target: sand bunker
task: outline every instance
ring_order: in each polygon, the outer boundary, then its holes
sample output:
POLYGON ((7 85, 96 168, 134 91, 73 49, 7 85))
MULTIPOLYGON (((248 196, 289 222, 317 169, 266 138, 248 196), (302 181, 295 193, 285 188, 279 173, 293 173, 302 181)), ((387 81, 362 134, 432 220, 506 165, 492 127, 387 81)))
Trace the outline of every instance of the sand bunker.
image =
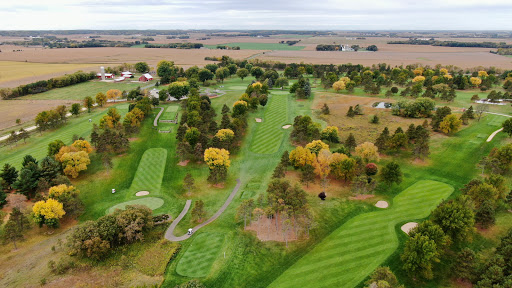
POLYGON ((384 201, 378 201, 375 205, 376 207, 381 208, 388 208, 389 205, 388 202, 384 201))
POLYGON ((259 123, 263 121, 262 120, 261 118, 255 118, 255 121, 259 123))
POLYGON ((140 191, 136 193, 136 196, 145 196, 150 194, 149 191, 140 191))
POLYGON ((405 224, 401 227, 401 229, 404 233, 409 234, 412 229, 418 226, 418 223, 414 222, 409 222, 405 224))
POLYGON ((282 126, 283 129, 287 129, 291 127, 293 125, 286 125, 282 126))

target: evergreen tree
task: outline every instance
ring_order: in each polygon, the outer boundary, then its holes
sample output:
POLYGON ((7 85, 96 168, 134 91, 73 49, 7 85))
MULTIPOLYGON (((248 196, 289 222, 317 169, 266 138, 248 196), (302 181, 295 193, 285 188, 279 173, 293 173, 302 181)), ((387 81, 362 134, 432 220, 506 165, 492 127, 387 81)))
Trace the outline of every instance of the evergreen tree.
POLYGON ((357 145, 355 138, 352 133, 350 133, 346 140, 344 144, 351 152, 357 145))
POLYGON ((495 209, 496 209, 493 201, 489 200, 485 200, 475 213, 475 222, 479 223, 480 224, 482 228, 486 229, 495 224, 495 209))
POLYGON ((400 184, 402 181, 403 176, 399 165, 395 162, 390 162, 381 169, 380 178, 381 176, 381 181, 385 183, 390 187, 393 183, 400 184))
POLYGON ((302 169, 302 171, 300 177, 300 182, 308 187, 309 187, 309 183, 313 182, 315 177, 314 168, 312 165, 305 165, 302 169))
POLYGON ((61 168, 60 165, 53 157, 48 156, 44 158, 43 159, 40 164, 41 169, 40 170, 40 174, 41 178, 47 181, 47 183, 52 183, 53 181, 60 173, 61 168))
POLYGON ((25 167, 30 163, 33 163, 37 165, 38 163, 38 162, 33 156, 29 155, 25 155, 23 159, 22 166, 25 167))
POLYGON ((34 163, 30 162, 23 168, 21 170, 19 174, 19 178, 17 180, 14 184, 14 187, 29 198, 34 195, 37 188, 40 176, 40 170, 38 166, 34 163))
POLYGON ((224 104, 222 108, 222 115, 230 114, 230 112, 231 112, 229 107, 225 104, 224 104))
POLYGON ((356 115, 354 111, 352 106, 350 106, 348 111, 346 115, 347 117, 351 117, 351 118, 355 116, 356 115))
POLYGON ((23 239, 23 234, 29 227, 30 223, 26 215, 21 212, 18 207, 14 207, 10 215, 9 219, 5 225, 2 237, 8 241, 12 241, 15 249, 17 249, 16 245, 16 241, 23 239))
POLYGON ((223 114, 220 126, 221 129, 229 129, 231 125, 231 122, 229 114, 223 114))
POLYGON ((410 124, 405 134, 406 134, 407 138, 408 136, 409 141, 415 140, 416 138, 416 128, 414 124, 410 124))
POLYGON ((321 109, 321 113, 325 115, 329 115, 330 114, 330 110, 327 104, 325 102, 321 109))
POLYGON ((278 164, 274 170, 272 176, 272 178, 283 178, 285 177, 285 173, 286 169, 280 164, 278 164))
POLYGON ((470 120, 471 119, 475 119, 474 109, 473 106, 470 106, 466 111, 466 113, 470 120))
POLYGON ((288 150, 285 150, 282 155, 281 157, 280 164, 281 165, 286 168, 287 167, 290 165, 289 153, 288 150))
POLYGON ((377 146, 379 150, 380 151, 384 151, 388 149, 389 147, 390 133, 388 127, 385 127, 375 142, 375 146, 377 146))
POLYGON ((416 136, 414 149, 414 153, 417 157, 422 158, 427 157, 429 154, 429 142, 430 138, 429 131, 422 126, 417 125, 416 130, 416 136))
POLYGON ((0 178, 4 179, 3 180, 3 184, 7 187, 3 187, 7 189, 12 189, 12 184, 15 183, 15 182, 18 177, 18 172, 15 167, 11 166, 10 164, 6 163, 0 173, 0 178))
POLYGON ((456 278, 468 281, 472 281, 475 277, 475 264, 476 256, 474 251, 466 247, 461 250, 457 255, 455 264, 453 266, 453 273, 456 278))

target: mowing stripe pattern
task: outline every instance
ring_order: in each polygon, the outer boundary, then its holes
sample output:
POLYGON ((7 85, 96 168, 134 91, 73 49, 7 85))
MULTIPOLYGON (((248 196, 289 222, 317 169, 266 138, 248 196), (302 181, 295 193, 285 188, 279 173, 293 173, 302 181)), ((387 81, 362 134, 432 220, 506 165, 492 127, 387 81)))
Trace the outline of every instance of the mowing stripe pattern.
POLYGON ((193 277, 203 277, 207 276, 214 262, 217 258, 224 241, 224 235, 220 233, 203 233, 197 236, 178 263, 175 271, 182 276, 193 277))
POLYGON ((109 214, 113 212, 117 209, 125 209, 126 206, 131 205, 144 205, 153 210, 160 208, 164 203, 164 200, 160 198, 154 197, 143 197, 145 198, 133 200, 117 204, 117 205, 111 207, 111 208, 107 209, 106 214, 109 214))
POLYGON ((453 187, 447 184, 435 181, 422 180, 409 187, 394 198, 392 207, 385 210, 367 213, 354 217, 332 233, 321 242, 311 251, 293 265, 275 280, 269 287, 355 287, 370 274, 398 248, 398 241, 394 226, 404 221, 426 218, 437 206, 442 200, 447 198, 453 191, 453 187))
POLYGON ((272 95, 268 104, 267 104, 262 123, 257 123, 257 126, 254 138, 249 149, 253 152, 261 154, 271 154, 277 152, 283 140, 284 133, 282 126, 287 123, 288 117, 288 95, 272 95))
POLYGON ((145 151, 141 159, 130 188, 130 193, 135 193, 139 191, 149 191, 152 195, 159 194, 164 173, 167 157, 167 150, 163 148, 152 148, 145 151))

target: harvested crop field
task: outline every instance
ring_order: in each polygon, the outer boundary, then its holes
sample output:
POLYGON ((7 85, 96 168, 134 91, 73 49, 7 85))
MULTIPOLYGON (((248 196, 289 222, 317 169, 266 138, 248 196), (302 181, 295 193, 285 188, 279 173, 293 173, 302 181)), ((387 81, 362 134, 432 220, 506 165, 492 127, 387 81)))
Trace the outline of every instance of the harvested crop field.
POLYGON ((463 68, 472 68, 478 66, 490 67, 491 66, 506 69, 512 68, 512 59, 508 60, 502 56, 489 53, 489 48, 484 51, 478 48, 467 48, 462 52, 460 48, 442 47, 434 47, 430 46, 422 47, 420 51, 415 51, 416 47, 410 47, 411 45, 394 45, 391 52, 383 50, 376 52, 346 52, 324 51, 272 51, 258 56, 257 59, 277 61, 288 63, 298 63, 302 62, 316 64, 337 64, 354 63, 366 65, 385 63, 395 66, 414 64, 419 63, 425 65, 435 66, 436 64, 449 65, 454 65, 463 68))
MULTIPOLYGON (((292 51, 297 50, 301 50, 305 48, 305 46, 300 46, 299 44, 290 46, 290 45, 278 43, 277 42, 271 43, 246 42, 227 43, 217 44, 220 45, 225 45, 231 47, 240 47, 240 49, 245 50, 288 50, 292 51)), ((217 45, 206 45, 206 47, 211 49, 215 49, 217 45)))
MULTIPOLYGON (((97 63, 96 66, 101 64, 112 65, 126 63, 134 63, 144 61, 155 67, 158 62, 163 59, 174 61, 178 65, 185 67, 189 67, 195 65, 204 65, 212 62, 203 59, 207 56, 214 56, 219 57, 223 55, 227 55, 236 59, 245 58, 262 51, 242 50, 221 50, 199 49, 178 49, 156 48, 127 48, 119 47, 97 48, 81 48, 77 49, 69 48, 54 49, 28 48, 23 47, 23 51, 19 52, 14 52, 6 47, 2 47, 7 51, 0 53, 0 61, 24 61, 42 63, 97 63)), ((13 46, 19 49, 20 47, 13 46)))
MULTIPOLYGON (((98 65, 92 64, 58 64, 36 63, 19 62, 9 61, 0 61, 0 87, 15 87, 27 83, 72 73, 80 70, 87 71, 91 71, 98 68, 98 65)), ((9 54, 9 52, 2 52, 2 57, 4 53, 9 54)), ((15 52, 19 54, 24 52, 15 52)))
POLYGON ((40 112, 46 110, 53 109, 60 105, 64 105, 69 106, 74 103, 76 103, 79 101, 63 100, 0 100, 0 115, 2 115, 0 118, 0 131, 8 128, 12 127, 12 129, 19 129, 19 127, 13 127, 17 125, 15 122, 17 118, 21 119, 22 123, 34 120, 35 116, 40 112))

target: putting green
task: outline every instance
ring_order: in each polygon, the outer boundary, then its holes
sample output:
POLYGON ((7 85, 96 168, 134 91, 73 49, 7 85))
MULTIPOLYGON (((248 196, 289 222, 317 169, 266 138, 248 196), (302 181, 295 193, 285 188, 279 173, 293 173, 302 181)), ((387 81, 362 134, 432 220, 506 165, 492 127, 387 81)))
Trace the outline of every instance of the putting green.
POLYGON ((207 232, 196 236, 192 243, 178 263, 175 271, 182 276, 193 277, 203 277, 207 276, 214 262, 217 258, 224 241, 224 234, 207 232))
POLYGON ((393 205, 388 209, 359 215, 351 219, 328 236, 312 250, 277 278, 269 287, 354 287, 362 281, 389 257, 398 247, 398 241, 395 229, 396 224, 409 220, 422 219, 428 216, 442 200, 447 198, 453 191, 453 187, 444 183, 428 180, 422 180, 409 187, 394 198, 393 205))
POLYGON ((250 149, 253 152, 261 154, 271 154, 277 152, 281 144, 285 134, 282 128, 282 126, 288 122, 288 95, 271 95, 269 103, 265 108, 264 118, 263 116, 264 121, 257 126, 254 137, 251 144, 250 149))
POLYGON ((145 151, 142 157, 129 190, 129 192, 134 194, 139 191, 149 191, 152 195, 159 194, 164 173, 167 156, 167 150, 163 148, 152 148, 145 151))
POLYGON ((107 208, 106 214, 109 214, 113 212, 117 209, 124 209, 128 205, 144 205, 148 207, 153 210, 160 208, 164 203, 164 200, 160 198, 154 197, 145 197, 147 198, 138 199, 120 203, 108 209, 107 208))

